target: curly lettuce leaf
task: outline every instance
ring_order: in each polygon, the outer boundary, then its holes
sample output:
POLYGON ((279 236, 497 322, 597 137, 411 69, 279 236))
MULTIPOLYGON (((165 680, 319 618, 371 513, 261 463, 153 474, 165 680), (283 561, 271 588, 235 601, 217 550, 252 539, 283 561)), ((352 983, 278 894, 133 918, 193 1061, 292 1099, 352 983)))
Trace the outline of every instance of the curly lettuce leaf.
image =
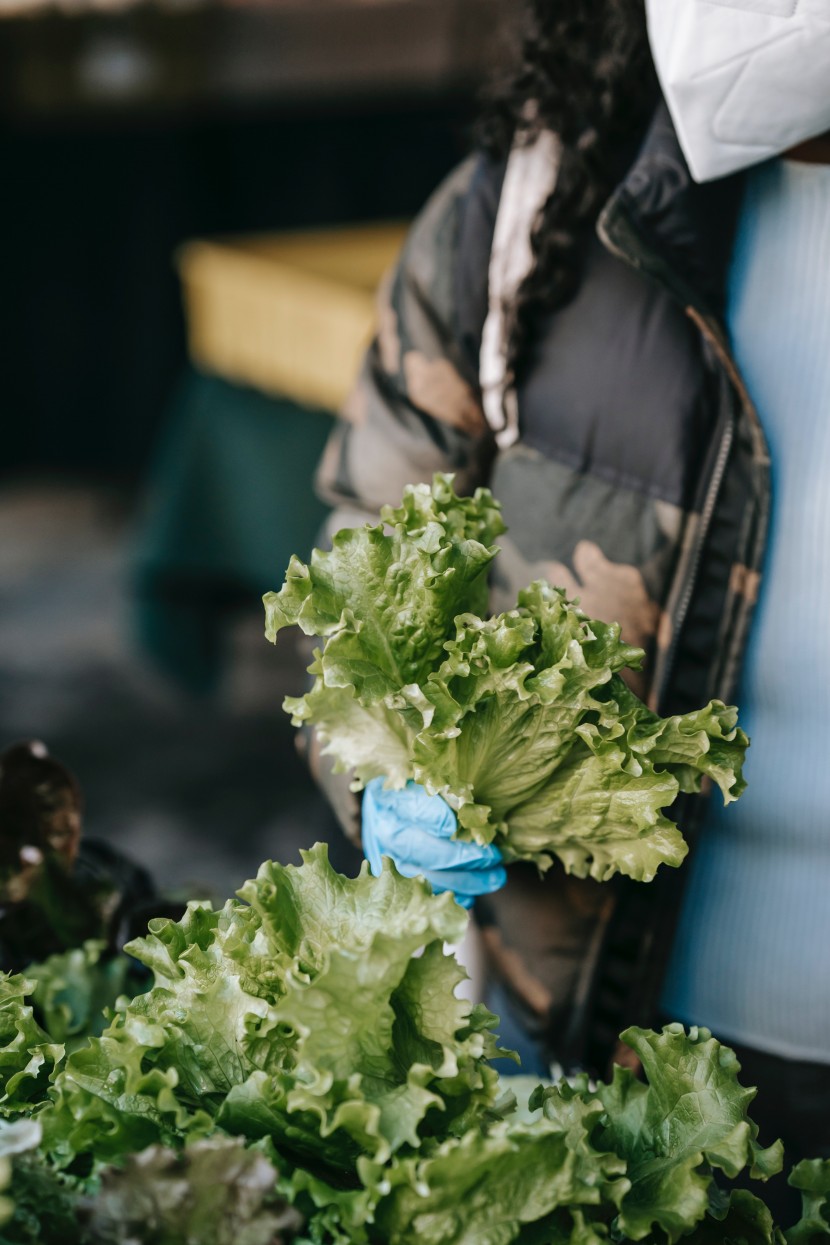
POLYGON ((620 642, 619 626, 590 622, 562 594, 540 580, 519 594, 517 609, 484 621, 470 613, 456 618, 454 638, 445 643, 447 658, 427 682, 425 693, 435 712, 419 736, 415 762, 436 787, 444 785, 475 793, 476 803, 487 805, 497 821, 546 782, 573 744, 575 730, 588 712, 601 709, 597 694, 617 670, 640 663, 642 652, 620 642))
POLYGON ((589 1137, 602 1107, 575 1103, 573 1110, 528 1124, 504 1121, 483 1132, 475 1130, 440 1144, 427 1156, 398 1161, 388 1173, 391 1193, 381 1200, 374 1215, 379 1239, 394 1245, 405 1245, 417 1241, 426 1245, 507 1245, 520 1239, 524 1226, 543 1221, 559 1208, 567 1208, 566 1219, 580 1214, 581 1208, 600 1208, 604 1202, 616 1209, 629 1186, 624 1174, 625 1164, 613 1153, 599 1153, 589 1137))
POLYGON ((736 711, 714 702, 700 712, 664 719, 650 712, 626 687, 618 671, 638 665, 643 653, 621 642, 618 626, 590 621, 557 590, 539 581, 519 595, 519 609, 485 621, 466 615, 457 620, 456 639, 445 646, 449 656, 424 689, 436 712, 415 738, 412 774, 430 790, 439 791, 457 812, 460 828, 481 841, 496 840, 507 860, 532 860, 544 872, 556 856, 569 872, 603 881, 619 872, 641 881, 651 880, 661 864, 679 866, 688 851, 682 836, 666 813, 681 790, 699 789, 705 774, 717 781, 729 800, 743 789, 740 767, 747 740, 736 728, 736 711))
POLYGON ((77 1155, 92 1155, 98 1160, 113 1160, 156 1143, 178 1145, 186 1134, 209 1133, 213 1123, 207 1111, 193 1108, 177 1096, 178 1074, 174 1067, 162 1068, 154 1062, 165 1043, 160 1026, 149 1026, 122 1012, 105 1033, 71 1055, 55 1082, 52 1105, 43 1114, 44 1148, 59 1164, 68 1165, 77 1155))
POLYGON ((473 498, 457 498, 452 488, 451 477, 438 475, 430 485, 408 487, 400 508, 384 508, 380 525, 339 531, 329 552, 315 550, 308 566, 293 558, 282 590, 265 596, 267 637, 273 641, 281 628, 297 623, 306 634, 326 638, 323 678, 327 686, 352 688, 360 704, 374 704, 408 684, 420 684, 441 658, 442 647, 455 616, 466 609, 485 610, 487 598, 487 569, 496 552, 491 543, 504 529, 497 504, 487 490, 479 490, 473 498))
POLYGON ((103 942, 89 941, 78 947, 52 956, 40 963, 31 965, 26 969, 26 977, 33 983, 32 1003, 46 1030, 52 1039, 63 1044, 69 1052, 81 1045, 91 1036, 99 1036, 108 1025, 107 1014, 122 994, 138 992, 138 983, 129 958, 124 955, 107 956, 103 942))
POLYGON ((356 880, 342 877, 330 867, 325 847, 317 845, 298 868, 267 863, 220 912, 193 904, 181 922, 153 920, 147 937, 129 944, 129 952, 152 970, 156 982, 149 992, 121 1006, 108 1030, 70 1057, 54 1088, 54 1104, 43 1120, 50 1148, 65 1159, 84 1151, 106 1160, 155 1144, 174 1145, 219 1126, 253 1139, 267 1137, 293 1161, 353 1182, 361 1155, 381 1163, 403 1147, 417 1147, 431 1132, 460 1130, 490 1114, 499 1095, 498 1078, 487 1061, 498 1052, 491 1031, 495 1018, 452 994, 464 974, 442 948, 462 935, 467 917, 449 895, 434 897, 425 882, 402 878, 390 863, 377 879, 364 870, 356 880))
POLYGON ((298 727, 309 721, 317 726, 323 754, 334 758, 334 772, 351 773, 360 788, 376 776, 384 776, 395 786, 403 788, 411 771, 411 757, 416 734, 423 724, 423 715, 402 698, 399 704, 381 702, 370 705, 362 705, 350 688, 327 686, 323 679, 321 653, 315 649, 314 660, 308 670, 315 678, 312 689, 301 698, 286 698, 284 706, 292 715, 292 724, 298 727))
POLYGON ((676 798, 678 787, 671 775, 649 771, 632 774, 626 767, 626 755, 613 743, 591 737, 590 744, 579 740, 546 785, 512 813, 507 834, 497 839, 507 859, 533 860, 544 872, 556 857, 570 874, 604 881, 619 873, 639 881, 651 881, 660 865, 679 866, 689 850, 679 830, 663 812, 676 798))
POLYGON ((225 1127, 259 1137, 266 1130, 278 1144, 329 1164, 339 1145, 340 1167, 350 1168, 360 1152, 382 1162, 403 1145, 416 1146, 428 1112, 461 1114, 474 1103, 486 1106, 497 1097, 497 1077, 482 1061, 497 1051, 489 1032, 492 1018, 451 995, 463 974, 443 950, 444 942, 459 939, 467 918, 449 896, 432 897, 426 884, 404 880, 388 862, 380 878, 371 878, 366 867, 354 881, 333 873, 322 848, 306 855, 303 871, 268 865, 240 892, 265 923, 279 911, 281 925, 271 933, 274 942, 294 930, 298 941, 285 947, 301 958, 301 967, 286 977, 286 989, 274 1006, 279 1021, 293 1036, 290 1070, 278 1076, 253 1078, 230 1093, 218 1121, 225 1127))
POLYGON ((674 1024, 657 1033, 630 1028, 622 1037, 641 1060, 648 1084, 637 1081, 629 1070, 617 1067, 611 1085, 601 1085, 596 1092, 608 1116, 597 1136, 598 1143, 625 1158, 631 1188, 622 1201, 618 1227, 631 1241, 647 1238, 656 1224, 672 1243, 701 1222, 709 1207, 713 1168, 732 1179, 747 1167, 756 1178, 767 1178, 781 1169, 782 1153, 780 1142, 764 1151, 756 1144, 757 1129, 746 1113, 756 1091, 739 1085, 740 1066, 733 1051, 713 1039, 707 1030, 692 1028, 687 1035, 682 1026, 674 1024))
POLYGON ((728 803, 745 788, 741 768, 748 741, 737 725, 736 710, 715 700, 699 711, 663 719, 649 710, 629 690, 620 674, 641 667, 644 654, 620 640, 620 626, 591 620, 558 589, 538 580, 518 595, 517 609, 487 619, 486 570, 496 551, 489 542, 503 529, 496 504, 486 489, 465 500, 455 496, 449 476, 436 476, 432 486, 408 488, 401 508, 383 513, 388 526, 341 530, 328 554, 316 551, 309 567, 293 561, 281 593, 266 596, 267 634, 273 641, 281 627, 295 623, 324 641, 310 669, 314 682, 307 695, 285 701, 295 725, 312 724, 335 769, 353 774, 355 790, 381 775, 395 789, 414 779, 444 798, 457 814, 460 836, 498 844, 507 860, 533 861, 543 872, 557 859, 569 872, 603 881, 617 873, 648 882, 661 865, 679 866, 688 849, 669 812, 677 796, 716 782, 728 803))
MULTIPOLYGON (((303 1239, 305 1245, 376 1245, 377 1239, 372 1229, 377 1205, 386 1190, 385 1168, 365 1160, 360 1164, 364 1168, 362 1184, 346 1186, 332 1184, 321 1175, 301 1166, 283 1172, 279 1187, 288 1202, 300 1212, 308 1224, 303 1239)), ((264 1145, 266 1153, 271 1152, 267 1141, 264 1145)))
MULTIPOLYGON (((303 872, 268 864, 240 893, 271 927, 272 939, 301 959, 275 1006, 275 1017, 293 1036, 291 1075, 258 1082, 288 1116, 308 1120, 307 1135, 325 1138, 342 1129, 359 1151, 384 1158, 405 1143, 418 1145, 417 1129, 429 1108, 442 1103, 431 1084, 452 1058, 453 1050, 438 1047, 432 1062, 400 1060, 396 1040, 396 1010, 411 1018, 407 1003, 412 977, 419 969, 413 953, 459 935, 465 920, 454 903, 431 903, 426 886, 411 887, 390 867, 376 880, 366 870, 354 881, 335 874, 320 850, 303 872)), ((244 1123, 239 1111, 241 1092, 230 1096, 220 1120, 225 1127, 244 1123)), ((450 1047, 456 1042, 454 1034, 447 1034, 450 1047)))
POLYGON ((706 778, 717 785, 726 804, 738 799, 747 786, 741 768, 750 741, 737 724, 738 709, 715 699, 699 710, 663 719, 646 707, 618 677, 610 683, 609 712, 602 722, 613 731, 624 730, 627 747, 631 755, 643 763, 677 777, 679 789, 684 792, 699 792, 706 778))
POLYGON ((830 1236, 830 1159, 803 1160, 794 1167, 787 1182, 802 1193, 802 1216, 799 1222, 785 1233, 787 1245, 814 1245, 830 1236))
POLYGON ((10 1116, 23 1112, 30 1112, 36 1105, 45 1101, 49 1085, 64 1057, 64 1047, 59 1043, 54 1042, 35 1020, 32 1005, 28 1002, 35 984, 23 976, 2 974, 0 978, 0 1115, 10 1116))
MULTIPOLYGON (((597 1208, 581 1208, 579 1224, 557 1211, 546 1236, 542 1223, 523 1239, 523 1245, 553 1245, 572 1240, 690 1241, 693 1245, 782 1245, 783 1239, 764 1203, 744 1190, 725 1192, 715 1180, 716 1169, 732 1180, 747 1168, 754 1179, 765 1179, 781 1170, 781 1143, 764 1150, 757 1145, 757 1130, 746 1111, 756 1092, 738 1081, 739 1065, 733 1052, 713 1039, 707 1030, 670 1025, 660 1033, 632 1028, 622 1036, 642 1062, 646 1081, 638 1081, 630 1071, 617 1066, 611 1083, 592 1086, 585 1077, 537 1090, 528 1103, 551 1122, 564 1120, 576 1109, 584 1114, 584 1137, 596 1156, 615 1156, 625 1177, 616 1184, 616 1199, 604 1193, 597 1208)), ((599 1175, 599 1158, 593 1160, 599 1175)))
POLYGON ((492 542, 504 529, 498 507, 487 490, 479 490, 473 498, 457 498, 449 476, 436 476, 432 485, 407 488, 400 508, 384 508, 381 525, 337 532, 329 552, 314 551, 308 566, 293 558, 281 592, 265 594, 266 635, 273 643, 282 627, 295 624, 327 642, 308 671, 315 677, 312 690, 303 697, 286 699, 285 707, 297 727, 307 720, 316 724, 324 754, 334 756, 337 770, 352 771, 361 784, 382 773, 400 786, 408 779, 413 740, 429 708, 420 686, 443 656, 443 645, 456 614, 472 606, 486 609, 488 567, 496 552, 492 542))

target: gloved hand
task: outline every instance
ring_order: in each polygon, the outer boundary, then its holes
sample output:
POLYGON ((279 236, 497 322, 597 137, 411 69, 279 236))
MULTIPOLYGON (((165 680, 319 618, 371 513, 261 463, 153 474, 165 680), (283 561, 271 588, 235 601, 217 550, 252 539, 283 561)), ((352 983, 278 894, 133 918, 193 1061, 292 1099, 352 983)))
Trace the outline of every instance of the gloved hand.
POLYGON ((493 845, 484 846, 471 842, 454 841, 452 837, 457 827, 455 814, 440 796, 430 796, 420 784, 410 782, 403 790, 385 790, 383 777, 370 780, 364 791, 362 807, 362 835, 363 849, 373 874, 381 874, 381 856, 389 856, 403 875, 411 877, 422 875, 430 882, 434 892, 453 891, 458 902, 468 909, 476 896, 496 891, 505 884, 506 874, 499 849, 493 845))

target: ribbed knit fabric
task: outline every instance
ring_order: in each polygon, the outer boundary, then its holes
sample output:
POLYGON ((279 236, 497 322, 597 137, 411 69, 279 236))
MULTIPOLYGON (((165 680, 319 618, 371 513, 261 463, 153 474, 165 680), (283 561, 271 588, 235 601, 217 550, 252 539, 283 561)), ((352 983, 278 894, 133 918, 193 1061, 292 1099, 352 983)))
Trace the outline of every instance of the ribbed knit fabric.
POLYGON ((735 353, 770 442, 773 462, 773 523, 759 606, 739 697, 741 720, 752 740, 746 770, 748 789, 739 802, 723 810, 715 799, 694 860, 663 1000, 664 1010, 673 1018, 710 1027, 716 1035, 785 1057, 830 1063, 830 167, 775 160, 750 173, 730 279, 728 319, 735 353))

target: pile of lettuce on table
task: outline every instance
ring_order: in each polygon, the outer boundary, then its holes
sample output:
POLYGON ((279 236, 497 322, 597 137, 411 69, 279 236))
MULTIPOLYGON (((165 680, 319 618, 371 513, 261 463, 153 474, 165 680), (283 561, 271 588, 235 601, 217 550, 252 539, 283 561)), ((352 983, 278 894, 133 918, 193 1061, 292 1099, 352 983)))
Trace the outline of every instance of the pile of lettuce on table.
MULTIPOLYGON (((220 909, 192 902, 181 920, 157 917, 118 961, 89 942, 0 981, 0 1245, 231 1245, 598 1245, 623 1241, 808 1245, 830 1236, 830 1162, 803 1161, 790 1177, 803 1194, 804 1217, 784 1235, 757 1194, 731 1184, 744 1174, 763 1182, 782 1165, 781 1145, 760 1148, 735 1055, 703 1030, 628 1031, 624 1037, 641 1061, 645 1080, 617 1067, 610 1082, 537 1085, 497 1075, 497 1018, 457 996, 464 973, 446 947, 461 940, 468 917, 449 894, 434 896, 424 880, 402 878, 388 860, 380 876, 341 877, 318 844, 298 867, 269 863, 220 909), (129 966, 144 966, 144 992, 128 997, 139 976, 129 966)), ((620 642, 618 628, 593 622, 548 585, 532 584, 513 611, 488 619, 486 574, 502 522, 489 493, 459 500, 444 476, 431 486, 411 489, 382 525, 339 534, 330 553, 292 564, 282 593, 267 598, 270 630, 294 621, 323 640, 310 693, 290 706, 298 721, 311 721, 357 786, 382 773, 392 785, 416 780, 444 796, 457 812, 460 833, 499 843, 506 856, 603 878, 619 872, 643 880, 684 856, 683 838, 666 813, 677 794, 712 778, 728 799, 739 795, 745 740, 732 710, 715 701, 699 713, 661 720, 633 697, 620 676, 641 654, 620 642)))

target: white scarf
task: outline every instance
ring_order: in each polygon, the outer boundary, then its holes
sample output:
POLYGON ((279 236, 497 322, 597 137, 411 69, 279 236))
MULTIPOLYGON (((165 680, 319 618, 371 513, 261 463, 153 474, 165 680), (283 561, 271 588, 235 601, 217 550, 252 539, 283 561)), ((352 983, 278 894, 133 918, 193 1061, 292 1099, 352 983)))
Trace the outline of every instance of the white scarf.
POLYGON ((488 423, 495 433, 498 446, 503 449, 515 443, 519 434, 517 400, 507 372, 508 327, 506 310, 514 300, 519 287, 532 268, 531 234, 539 214, 555 185, 560 156, 559 140, 549 131, 543 129, 532 142, 514 146, 509 156, 498 208, 489 266, 488 309, 481 340, 479 375, 484 412, 488 423))

